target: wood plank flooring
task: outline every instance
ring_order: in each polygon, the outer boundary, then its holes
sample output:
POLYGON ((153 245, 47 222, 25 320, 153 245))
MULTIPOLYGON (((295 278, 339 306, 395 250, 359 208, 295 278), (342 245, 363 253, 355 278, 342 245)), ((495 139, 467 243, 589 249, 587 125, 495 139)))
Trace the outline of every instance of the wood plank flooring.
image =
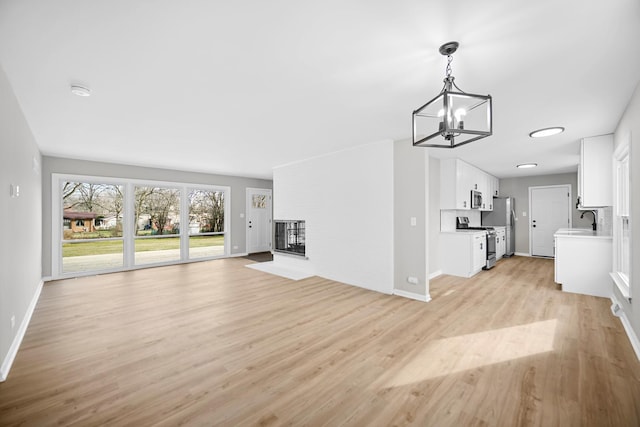
POLYGON ((562 293, 553 282, 553 260, 517 257, 500 261, 495 268, 470 279, 442 276, 432 281, 430 304, 381 294, 315 277, 295 282, 243 267, 249 260, 235 258, 46 283, 30 325, 7 381, 0 384, 0 425, 131 425, 202 425, 461 426, 640 426, 640 365, 618 319, 610 314, 608 299, 562 293))

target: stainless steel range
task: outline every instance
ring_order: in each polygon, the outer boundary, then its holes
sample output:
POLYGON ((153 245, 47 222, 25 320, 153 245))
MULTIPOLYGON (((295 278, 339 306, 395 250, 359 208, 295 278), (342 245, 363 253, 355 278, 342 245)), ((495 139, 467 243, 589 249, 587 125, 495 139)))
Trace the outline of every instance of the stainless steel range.
POLYGON ((496 232, 494 227, 486 226, 469 226, 469 218, 461 216, 456 218, 456 231, 477 230, 481 230, 486 232, 486 262, 483 269, 488 270, 494 267, 496 262, 496 232))

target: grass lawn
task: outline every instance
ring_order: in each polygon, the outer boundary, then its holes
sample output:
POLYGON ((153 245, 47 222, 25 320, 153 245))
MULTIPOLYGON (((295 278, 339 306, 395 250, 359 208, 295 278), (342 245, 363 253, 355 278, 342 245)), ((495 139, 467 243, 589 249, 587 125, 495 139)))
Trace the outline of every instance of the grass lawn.
MULTIPOLYGON (((70 257, 88 255, 110 254, 123 252, 123 241, 98 241, 84 240, 77 243, 64 243, 62 249, 63 257, 70 257)), ((180 245, 179 235, 170 237, 139 239, 135 240, 135 252, 155 251, 175 249, 179 249, 180 245)), ((215 235, 213 236, 194 236, 189 238, 191 248, 197 247, 220 246, 224 245, 224 235, 215 235)))

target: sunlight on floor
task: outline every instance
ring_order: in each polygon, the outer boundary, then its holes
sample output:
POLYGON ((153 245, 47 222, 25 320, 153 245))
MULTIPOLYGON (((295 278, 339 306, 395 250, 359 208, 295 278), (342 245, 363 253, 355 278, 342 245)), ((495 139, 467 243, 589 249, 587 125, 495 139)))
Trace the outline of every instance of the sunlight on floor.
POLYGON ((552 351, 557 322, 556 318, 512 327, 491 330, 432 341, 403 368, 391 380, 387 385, 391 387, 400 386, 422 381, 440 376, 452 374, 479 367, 503 362, 552 351))

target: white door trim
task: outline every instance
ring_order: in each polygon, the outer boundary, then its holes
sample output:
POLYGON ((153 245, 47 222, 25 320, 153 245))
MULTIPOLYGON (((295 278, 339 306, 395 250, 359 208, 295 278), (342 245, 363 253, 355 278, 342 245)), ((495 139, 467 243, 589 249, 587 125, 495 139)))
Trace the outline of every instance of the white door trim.
POLYGON ((532 224, 533 226, 531 213, 532 211, 532 192, 534 189, 555 188, 564 187, 567 191, 569 195, 567 199, 568 207, 568 228, 572 228, 572 209, 571 211, 572 203, 572 193, 570 184, 562 184, 558 185, 553 185, 535 186, 529 187, 528 192, 528 220, 529 242, 529 252, 530 256, 534 256, 533 253, 532 224))

